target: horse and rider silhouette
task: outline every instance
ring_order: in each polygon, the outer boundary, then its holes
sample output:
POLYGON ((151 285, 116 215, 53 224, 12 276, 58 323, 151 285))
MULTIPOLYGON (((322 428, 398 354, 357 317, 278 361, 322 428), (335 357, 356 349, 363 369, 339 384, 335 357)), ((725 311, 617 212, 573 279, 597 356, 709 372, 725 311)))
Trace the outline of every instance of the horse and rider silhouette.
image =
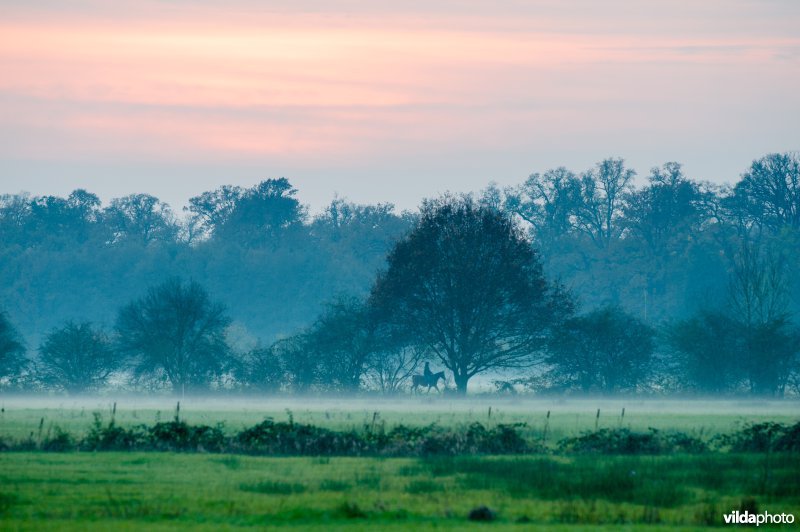
POLYGON ((433 373, 430 369, 429 363, 425 362, 424 372, 423 375, 416 374, 412 376, 412 384, 411 389, 412 393, 418 392, 418 388, 426 386, 428 393, 432 387, 439 393, 438 383, 439 379, 446 381, 444 371, 433 373))

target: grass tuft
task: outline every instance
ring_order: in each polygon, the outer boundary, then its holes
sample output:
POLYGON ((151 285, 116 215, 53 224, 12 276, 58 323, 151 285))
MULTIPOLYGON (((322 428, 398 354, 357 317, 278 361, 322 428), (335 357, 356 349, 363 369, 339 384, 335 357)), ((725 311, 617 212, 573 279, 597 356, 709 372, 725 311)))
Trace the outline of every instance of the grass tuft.
POLYGON ((306 491, 306 487, 302 484, 296 483, 288 483, 277 481, 263 481, 258 483, 244 484, 240 485, 240 490, 249 492, 265 494, 284 495, 298 494, 306 491))

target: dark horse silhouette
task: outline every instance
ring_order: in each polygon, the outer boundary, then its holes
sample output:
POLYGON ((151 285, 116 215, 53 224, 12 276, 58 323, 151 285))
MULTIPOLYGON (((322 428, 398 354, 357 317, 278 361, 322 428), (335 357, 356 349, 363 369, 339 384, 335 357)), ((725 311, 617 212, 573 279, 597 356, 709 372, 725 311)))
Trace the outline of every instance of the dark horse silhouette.
POLYGON ((443 370, 437 373, 433 373, 429 376, 421 375, 417 374, 412 376, 412 384, 411 389, 412 393, 416 392, 419 387, 427 387, 428 393, 432 387, 439 391, 438 384, 439 379, 445 381, 445 374, 443 370))

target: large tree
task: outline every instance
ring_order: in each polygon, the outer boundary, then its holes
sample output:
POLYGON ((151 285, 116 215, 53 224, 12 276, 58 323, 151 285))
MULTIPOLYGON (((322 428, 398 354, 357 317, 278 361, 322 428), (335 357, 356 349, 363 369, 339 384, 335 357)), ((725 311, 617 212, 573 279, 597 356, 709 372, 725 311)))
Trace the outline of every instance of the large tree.
POLYGON ((113 372, 119 368, 119 358, 106 334, 95 328, 88 322, 80 323, 68 322, 64 326, 49 333, 40 347, 37 374, 37 378, 45 385, 62 388, 71 394, 82 393, 102 386, 113 372))
POLYGON ((543 347, 551 325, 571 307, 566 297, 545 279, 539 258, 521 229, 510 216, 478 204, 470 197, 445 197, 423 203, 418 223, 406 237, 397 243, 387 258, 388 269, 378 277, 371 294, 371 303, 421 344, 453 372, 458 392, 465 395, 470 377, 489 370, 529 366, 543 347))
POLYGON ((140 375, 163 375, 169 382, 176 393, 182 393, 190 389, 205 388, 223 371, 229 355, 229 349, 225 339, 225 332, 230 322, 222 305, 212 301, 202 286, 195 282, 182 283, 179 279, 173 278, 149 290, 146 295, 120 310, 116 324, 119 348, 133 358, 136 373, 140 375))

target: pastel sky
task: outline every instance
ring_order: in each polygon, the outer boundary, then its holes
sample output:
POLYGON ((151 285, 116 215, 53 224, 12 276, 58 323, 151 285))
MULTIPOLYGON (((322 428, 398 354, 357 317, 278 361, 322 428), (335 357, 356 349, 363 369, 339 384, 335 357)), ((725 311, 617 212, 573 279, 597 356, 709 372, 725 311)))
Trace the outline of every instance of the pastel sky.
POLYGON ((753 159, 773 151, 800 150, 800 2, 793 0, 646 0, 430 1, 377 2, 373 0, 271 2, 251 0, 210 1, 106 0, 0 0, 0 193, 66 194, 80 186, 98 193, 104 200, 134 192, 150 192, 180 209, 189 197, 224 184, 250 185, 268 177, 287 177, 300 191, 300 198, 318 211, 336 194, 360 202, 390 201, 402 208, 414 208, 421 199, 446 191, 479 190, 492 180, 504 185, 520 183, 528 174, 561 165, 580 171, 608 156, 622 156, 644 178, 651 167, 676 159, 692 178, 733 183, 753 159))

